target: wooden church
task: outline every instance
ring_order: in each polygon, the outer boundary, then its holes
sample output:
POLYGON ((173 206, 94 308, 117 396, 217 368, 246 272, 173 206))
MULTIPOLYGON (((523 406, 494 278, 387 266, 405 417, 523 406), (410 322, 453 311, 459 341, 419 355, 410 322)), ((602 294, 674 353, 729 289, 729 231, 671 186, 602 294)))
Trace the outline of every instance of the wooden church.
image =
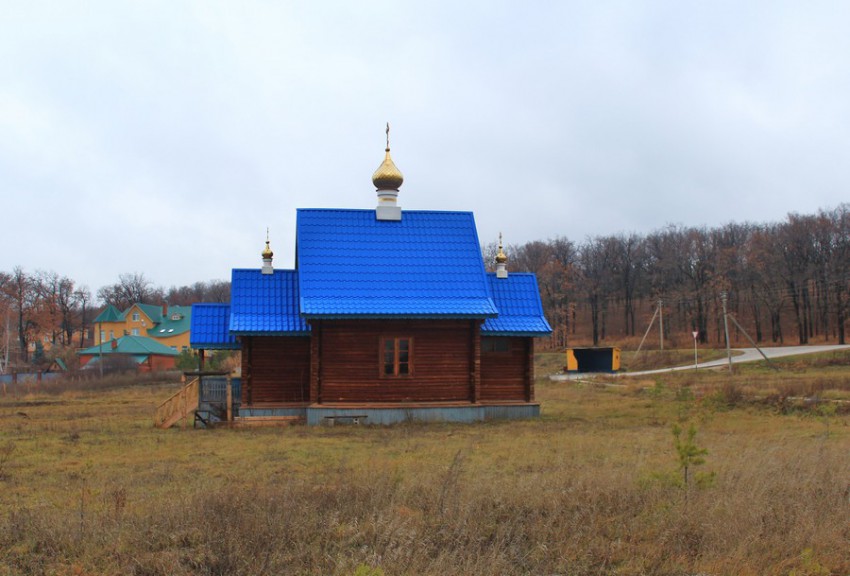
POLYGON ((297 213, 295 270, 276 270, 267 239, 260 269, 233 269, 231 305, 202 304, 193 306, 192 347, 196 349, 240 348, 242 365, 240 416, 302 416, 309 425, 349 417, 372 424, 388 424, 408 420, 472 421, 496 418, 525 418, 539 415, 539 404, 535 402, 533 380, 534 338, 551 333, 542 309, 535 275, 508 273, 500 241, 495 273, 486 273, 472 212, 420 211, 402 210, 397 201, 403 177, 391 158, 388 140, 384 160, 372 177, 378 199, 375 209, 299 209, 297 213))

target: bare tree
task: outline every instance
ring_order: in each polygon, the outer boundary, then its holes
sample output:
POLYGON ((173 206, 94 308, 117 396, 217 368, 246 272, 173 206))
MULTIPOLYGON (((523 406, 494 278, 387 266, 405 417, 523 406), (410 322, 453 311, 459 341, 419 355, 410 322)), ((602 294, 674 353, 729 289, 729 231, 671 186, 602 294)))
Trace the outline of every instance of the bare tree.
POLYGON ((635 336, 635 310, 634 301, 643 274, 642 256, 641 252, 643 248, 641 240, 635 233, 627 235, 618 235, 610 239, 612 254, 612 265, 613 285, 623 302, 623 308, 624 334, 628 336, 635 336))
POLYGON ((549 316, 553 329, 552 342, 557 347, 565 347, 568 342, 568 337, 571 328, 575 330, 575 320, 577 295, 575 291, 576 282, 578 275, 578 250, 573 242, 564 237, 558 237, 549 241, 550 251, 550 258, 548 263, 539 274, 538 279, 543 297, 544 306, 549 312, 549 316))
POLYGON ((836 332, 838 343, 843 345, 846 341, 846 325, 850 311, 850 204, 841 204, 836 209, 821 215, 829 221, 830 228, 829 255, 827 265, 827 283, 831 288, 832 306, 834 311, 836 326, 836 332))
POLYGON ((62 277, 59 281, 56 297, 56 302, 60 318, 60 341, 63 345, 70 345, 72 341, 76 324, 75 320, 77 315, 77 306, 76 293, 74 281, 67 277, 62 277))
POLYGON ((231 284, 229 281, 213 280, 208 282, 207 281, 206 302, 219 303, 229 303, 231 298, 231 284))
POLYGON ((11 335, 12 330, 11 325, 11 301, 8 290, 11 285, 12 276, 4 272, 0 272, 0 374, 5 373, 9 363, 11 335))
POLYGON ((498 241, 493 241, 486 244, 482 244, 480 248, 485 269, 489 272, 495 271, 495 258, 498 252, 498 241))
POLYGON ((777 243, 776 249, 780 251, 781 256, 779 272, 783 278, 790 296, 796 322, 799 344, 807 344, 812 331, 811 320, 811 308, 810 281, 813 272, 814 252, 811 240, 814 233, 815 221, 813 217, 794 214, 788 214, 788 221, 778 226, 777 243))
POLYGON ((599 341, 605 338, 605 316, 607 312, 608 298, 612 285, 610 272, 614 255, 614 243, 611 237, 597 237, 584 241, 579 250, 579 265, 582 282, 591 312, 592 341, 594 346, 598 345, 599 341))
POLYGON ((141 273, 124 273, 119 276, 119 281, 112 285, 100 288, 97 293, 98 298, 106 305, 112 305, 120 310, 124 310, 135 303, 157 304, 163 299, 162 290, 154 287, 152 283, 141 273))
POLYGON ((39 330, 43 333, 36 336, 41 336, 49 332, 51 344, 57 344, 57 336, 62 333, 61 325, 60 296, 62 280, 57 272, 38 270, 31 278, 33 290, 37 293, 39 301, 39 311, 40 315, 39 330))
POLYGON ((88 306, 90 305, 92 298, 91 292, 87 286, 83 286, 74 291, 74 303, 75 307, 79 312, 79 347, 82 348, 85 346, 85 336, 88 325, 88 306))
POLYGON ((194 303, 205 302, 229 302, 230 298, 230 282, 212 280, 207 282, 200 281, 193 284, 179 287, 171 287, 166 294, 165 299, 169 304, 175 305, 188 306, 194 303))
POLYGON ((39 300, 39 295, 35 287, 35 280, 22 269, 19 265, 14 269, 8 282, 5 283, 5 293, 11 304, 12 310, 16 317, 18 341, 21 361, 27 363, 29 359, 28 352, 28 345, 33 334, 37 329, 37 315, 39 300))
POLYGON ((538 273, 543 270, 550 261, 552 257, 551 247, 546 242, 540 241, 532 241, 518 247, 511 247, 510 263, 512 261, 512 270, 538 273))
POLYGON ((782 325, 782 313, 787 303, 787 299, 783 281, 778 272, 782 264, 782 257, 776 247, 778 232, 778 225, 758 226, 753 232, 746 250, 746 261, 752 284, 754 299, 766 309, 770 323, 770 338, 773 343, 784 343, 782 325))

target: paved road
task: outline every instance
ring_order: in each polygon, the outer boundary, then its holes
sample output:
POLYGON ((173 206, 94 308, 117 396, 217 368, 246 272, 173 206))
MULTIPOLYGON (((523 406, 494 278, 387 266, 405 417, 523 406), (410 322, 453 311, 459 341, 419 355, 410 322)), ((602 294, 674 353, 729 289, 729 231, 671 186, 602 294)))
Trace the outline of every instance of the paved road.
MULTIPOLYGON (((790 346, 761 348, 768 358, 776 358, 780 357, 848 349, 850 345, 818 345, 814 346, 790 346)), ((751 362, 764 359, 756 348, 741 348, 733 350, 734 354, 732 358, 733 363, 751 362)), ((623 372, 616 374, 620 376, 639 376, 656 374, 682 370, 694 370, 694 364, 675 367, 636 372, 623 372)), ((728 357, 698 364, 697 368, 709 368, 728 365, 728 357)), ((555 374, 550 376, 550 380, 558 381, 584 377, 588 377, 588 374, 555 374)))

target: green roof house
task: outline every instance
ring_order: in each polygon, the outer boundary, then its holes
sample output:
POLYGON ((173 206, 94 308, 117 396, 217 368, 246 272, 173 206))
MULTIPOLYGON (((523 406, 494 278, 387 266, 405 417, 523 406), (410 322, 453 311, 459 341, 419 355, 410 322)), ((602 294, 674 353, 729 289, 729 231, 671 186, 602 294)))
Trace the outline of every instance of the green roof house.
POLYGON ((133 335, 121 337, 77 352, 80 358, 81 364, 84 368, 95 365, 103 359, 120 356, 127 359, 138 366, 140 370, 145 371, 174 369, 178 352, 170 347, 162 344, 151 338, 133 335))
POLYGON ((95 346, 125 336, 146 336, 177 352, 190 349, 191 306, 175 306, 135 303, 122 313, 111 304, 95 318, 95 346))

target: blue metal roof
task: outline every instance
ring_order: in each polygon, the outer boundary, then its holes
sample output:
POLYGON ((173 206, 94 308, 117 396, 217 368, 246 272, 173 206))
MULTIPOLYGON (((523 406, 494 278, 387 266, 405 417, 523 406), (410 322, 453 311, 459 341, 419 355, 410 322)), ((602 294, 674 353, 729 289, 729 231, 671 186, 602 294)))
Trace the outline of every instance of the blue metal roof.
POLYGON ((491 336, 545 336, 551 333, 551 328, 544 316, 535 274, 528 273, 510 273, 507 278, 500 279, 496 277, 494 273, 489 273, 487 277, 494 300, 499 311, 498 318, 488 318, 482 326, 481 331, 482 335, 491 336))
POLYGON ((473 215, 469 212, 403 211, 401 221, 377 221, 375 210, 299 209, 297 225, 297 264, 299 279, 301 313, 308 318, 349 317, 487 318, 496 316, 498 311, 489 292, 473 215))
POLYGON ((229 330, 230 308, 229 304, 198 303, 192 305, 191 316, 190 346, 194 349, 206 349, 210 350, 221 349, 239 349, 240 345, 229 330))
POLYGON ((307 335, 310 331, 309 325, 299 316, 298 299, 298 274, 293 270, 276 270, 271 274, 265 275, 258 269, 233 269, 232 274, 230 328, 231 333, 245 335, 257 334, 268 335, 307 335))

